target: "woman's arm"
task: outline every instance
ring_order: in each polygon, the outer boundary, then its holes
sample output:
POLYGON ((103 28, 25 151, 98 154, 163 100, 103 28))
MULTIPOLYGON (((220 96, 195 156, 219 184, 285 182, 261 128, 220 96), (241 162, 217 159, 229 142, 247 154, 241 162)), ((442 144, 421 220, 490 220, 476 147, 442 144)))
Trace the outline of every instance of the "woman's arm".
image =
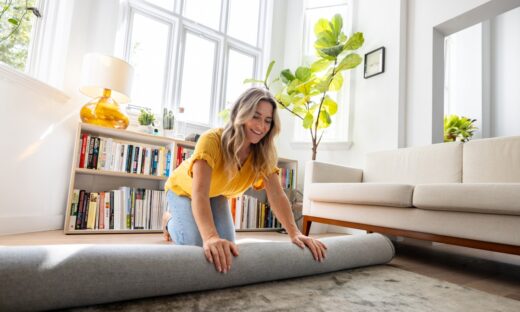
POLYGON ((238 249, 234 243, 220 238, 215 226, 211 209, 209 195, 212 169, 205 160, 196 160, 193 166, 192 197, 192 207, 193 215, 202 238, 203 244, 204 252, 208 261, 215 264, 215 268, 220 272, 225 273, 230 270, 232 262, 232 254, 238 257, 238 249))
POLYGON ((319 241, 304 235, 300 232, 296 225, 289 201, 280 183, 279 176, 275 173, 273 173, 265 179, 265 187, 270 205, 275 215, 288 233, 293 243, 294 243, 302 248, 309 247, 316 261, 322 261, 325 257, 325 253, 326 247, 323 243, 319 241))

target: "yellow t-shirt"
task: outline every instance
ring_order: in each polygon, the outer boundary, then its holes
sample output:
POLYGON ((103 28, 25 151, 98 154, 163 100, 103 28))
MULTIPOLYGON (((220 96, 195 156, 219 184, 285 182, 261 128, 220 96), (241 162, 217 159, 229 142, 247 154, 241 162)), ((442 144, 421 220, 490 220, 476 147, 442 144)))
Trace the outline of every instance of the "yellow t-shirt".
MULTIPOLYGON (((229 198, 236 197, 240 195, 252 186, 256 189, 260 189, 264 188, 264 182, 262 177, 254 172, 251 161, 252 154, 249 155, 235 177, 230 180, 224 170, 224 163, 221 146, 222 128, 216 128, 207 131, 201 135, 196 145, 193 155, 188 159, 182 162, 172 173, 165 186, 166 191, 170 190, 180 196, 186 196, 191 198, 192 190, 192 170, 195 160, 206 160, 208 164, 212 169, 209 197, 214 197, 223 195, 229 198)), ((270 173, 279 173, 279 170, 274 163, 270 173)))

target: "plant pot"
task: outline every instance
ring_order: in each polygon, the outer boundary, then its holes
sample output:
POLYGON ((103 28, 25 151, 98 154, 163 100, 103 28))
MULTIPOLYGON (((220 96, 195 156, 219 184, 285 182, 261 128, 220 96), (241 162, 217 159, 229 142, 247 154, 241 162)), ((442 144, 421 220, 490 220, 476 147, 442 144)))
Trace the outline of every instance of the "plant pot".
POLYGON ((154 127, 151 125, 139 125, 138 129, 137 130, 144 133, 153 135, 152 134, 154 133, 154 127))
POLYGON ((163 135, 166 137, 171 137, 173 138, 175 133, 173 129, 164 129, 163 131, 163 135))

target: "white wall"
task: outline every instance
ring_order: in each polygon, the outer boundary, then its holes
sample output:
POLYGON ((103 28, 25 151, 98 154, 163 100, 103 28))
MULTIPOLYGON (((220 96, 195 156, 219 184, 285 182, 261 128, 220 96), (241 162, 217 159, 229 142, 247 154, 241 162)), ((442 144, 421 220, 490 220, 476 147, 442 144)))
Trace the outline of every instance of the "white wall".
POLYGON ((491 27, 491 46, 495 48, 492 51, 492 64, 491 79, 492 83, 491 94, 491 136, 503 136, 520 135, 520 90, 519 86, 520 78, 520 7, 503 14, 492 20, 491 27))
POLYGON ((490 0, 460 0, 456 1, 446 0, 427 1, 421 0, 408 0, 408 24, 407 31, 408 37, 407 62, 406 130, 406 146, 416 146, 432 144, 432 87, 433 83, 432 78, 433 67, 432 63, 433 57, 433 28, 442 23, 489 1, 490 0))
POLYGON ((14 73, 4 65, 0 65, 0 94, 2 94, 0 109, 0 126, 1 140, 0 151, 2 158, 0 165, 1 178, 0 185, 2 202, 0 206, 0 234, 18 233, 62 228, 72 157, 72 146, 74 138, 77 114, 76 107, 68 101, 68 97, 59 91, 38 82, 14 73))
POLYGON ((119 0, 75 0, 68 13, 72 16, 59 16, 64 21, 73 21, 68 25, 59 27, 70 27, 70 38, 60 38, 63 42, 54 42, 58 47, 65 43, 67 49, 66 60, 54 63, 64 63, 66 70, 61 78, 54 77, 53 81, 63 82, 59 90, 19 73, 14 72, 5 66, 0 69, 0 131, 2 140, 0 170, 1 174, 0 187, 2 202, 0 206, 0 234, 6 234, 58 229, 62 228, 69 184, 74 138, 79 120, 79 110, 89 99, 78 92, 83 54, 88 52, 113 53, 118 17, 119 0))
MULTIPOLYGON (((404 126, 400 121, 399 115, 404 104, 400 96, 401 85, 404 79, 400 70, 400 59, 405 51, 402 47, 406 34, 400 32, 402 18, 405 19, 404 0, 383 1, 379 0, 353 1, 354 8, 353 32, 360 31, 364 33, 365 43, 358 53, 362 56, 367 52, 382 46, 386 47, 385 73, 368 79, 363 79, 363 63, 350 73, 352 84, 349 90, 351 98, 350 127, 351 146, 349 150, 345 144, 332 145, 320 144, 317 156, 318 161, 330 162, 357 167, 362 167, 364 163, 364 156, 366 152, 398 148, 400 128, 404 126)), ((283 68, 289 68, 293 70, 299 65, 303 19, 300 13, 302 9, 302 2, 297 0, 289 0, 287 6, 285 49, 283 57, 284 63, 283 68)), ((310 145, 303 147, 292 142, 295 118, 283 110, 282 115, 282 132, 278 144, 278 151, 281 156, 299 160, 298 185, 302 187, 305 162, 311 159, 311 150, 310 145)))

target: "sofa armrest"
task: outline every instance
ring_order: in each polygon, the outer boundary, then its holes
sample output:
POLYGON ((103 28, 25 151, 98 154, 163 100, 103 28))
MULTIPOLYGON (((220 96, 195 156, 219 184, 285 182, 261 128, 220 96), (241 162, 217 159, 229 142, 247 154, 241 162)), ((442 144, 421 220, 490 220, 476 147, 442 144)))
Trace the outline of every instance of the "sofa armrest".
POLYGON ((303 213, 304 215, 310 212, 310 202, 308 198, 308 191, 312 184, 313 183, 362 183, 363 170, 360 169, 314 161, 307 161, 305 169, 303 205, 303 213))

